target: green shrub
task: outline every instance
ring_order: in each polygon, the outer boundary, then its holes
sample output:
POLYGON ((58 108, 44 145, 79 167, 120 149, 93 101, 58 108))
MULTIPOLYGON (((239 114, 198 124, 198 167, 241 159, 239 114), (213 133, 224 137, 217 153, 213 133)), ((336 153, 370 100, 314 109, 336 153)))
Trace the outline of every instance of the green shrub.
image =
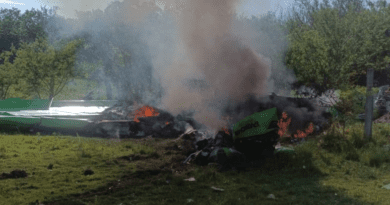
MULTIPOLYGON (((335 132, 335 128, 333 127, 332 127, 329 133, 328 133, 322 137, 322 140, 321 147, 326 150, 330 152, 337 153, 346 153, 348 158, 351 160, 356 160, 357 158, 356 153, 357 155, 356 146, 360 146, 360 144, 355 145, 353 141, 352 142, 341 136, 341 134, 335 132)), ((356 140, 356 143, 361 143, 361 142, 356 140)))
MULTIPOLYGON (((340 102, 336 103, 335 108, 340 112, 344 114, 349 113, 351 114, 351 116, 355 117, 359 114, 365 112, 364 105, 365 107, 366 97, 366 87, 364 86, 356 86, 349 89, 343 90, 340 91, 340 102)), ((372 90, 373 94, 375 94, 379 92, 379 88, 373 88, 372 90)), ((378 118, 378 110, 374 108, 374 117, 378 118)))
POLYGON ((343 143, 339 136, 335 133, 327 133, 327 134, 323 136, 321 146, 324 149, 330 152, 341 153, 343 149, 343 143))

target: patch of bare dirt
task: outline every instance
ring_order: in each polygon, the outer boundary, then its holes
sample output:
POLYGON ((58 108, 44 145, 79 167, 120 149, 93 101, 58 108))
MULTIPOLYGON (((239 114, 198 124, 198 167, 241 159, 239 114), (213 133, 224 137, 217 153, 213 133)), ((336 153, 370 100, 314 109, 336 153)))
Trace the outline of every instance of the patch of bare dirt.
POLYGON ((374 123, 390 123, 390 114, 389 112, 387 113, 374 121, 374 123))

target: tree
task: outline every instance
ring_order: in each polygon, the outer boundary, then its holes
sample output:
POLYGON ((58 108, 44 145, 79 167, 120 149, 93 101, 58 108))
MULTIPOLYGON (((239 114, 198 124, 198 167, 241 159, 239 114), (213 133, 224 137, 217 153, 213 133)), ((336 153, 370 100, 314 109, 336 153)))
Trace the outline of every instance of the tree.
MULTIPOLYGON (((125 98, 132 99, 141 97, 145 91, 151 91, 152 82, 152 67, 151 58, 146 44, 142 40, 143 36, 141 34, 140 29, 126 21, 120 16, 125 15, 127 19, 128 12, 124 10, 129 2, 113 2, 103 12, 99 10, 90 12, 77 12, 78 20, 83 26, 80 32, 68 39, 73 38, 77 36, 85 39, 86 45, 80 53, 79 58, 80 62, 84 61, 88 63, 97 63, 101 61, 103 74, 104 78, 102 80, 106 88, 107 99, 112 99, 114 94, 112 87, 114 85, 118 93, 117 98, 125 98)), ((146 12, 142 11, 143 16, 146 12)))
MULTIPOLYGON (((1 9, 0 14, 1 18, 1 22, 0 45, 0 53, 3 53, 5 51, 10 51, 12 45, 14 45, 17 49, 19 48, 19 44, 21 40, 20 38, 21 34, 22 36, 24 31, 22 27, 22 23, 20 20, 20 11, 15 8, 11 9, 1 9)), ((13 62, 13 57, 10 57, 9 61, 13 62)), ((0 62, 1 64, 4 62, 0 62)))
MULTIPOLYGON (((358 13, 366 9, 363 4, 364 0, 336 0, 332 1, 333 7, 330 5, 329 0, 323 0, 321 5, 318 0, 314 0, 312 5, 310 0, 295 0, 295 4, 296 3, 300 9, 300 13, 296 11, 296 7, 293 7, 291 14, 289 11, 288 16, 283 16, 282 12, 280 19, 284 24, 284 28, 290 31, 296 28, 296 26, 301 26, 306 25, 312 28, 314 21, 313 14, 321 10, 328 9, 336 9, 338 12, 340 18, 344 17, 348 12, 354 12, 358 13), (350 5, 354 5, 354 10, 350 10, 350 5)), ((372 2, 365 0, 369 6, 372 2)))
MULTIPOLYGON (((293 10, 293 14, 285 18, 281 17, 282 26, 289 34, 289 38, 290 42, 296 41, 303 42, 302 34, 310 30, 315 30, 319 32, 319 36, 326 39, 325 40, 329 48, 329 54, 328 58, 331 65, 330 69, 334 69, 336 65, 336 70, 341 71, 347 69, 349 56, 345 55, 345 50, 348 50, 345 39, 351 37, 349 30, 351 26, 348 22, 345 16, 349 13, 353 13, 357 14, 368 9, 364 8, 362 0, 338 0, 333 2, 333 8, 330 6, 329 1, 324 1, 320 5, 317 0, 312 4, 307 0, 297 0, 296 3, 300 3, 299 7, 301 8, 300 13, 296 12, 294 7, 293 10)), ((337 85, 321 82, 305 82, 301 80, 294 83, 292 87, 297 89, 303 85, 311 85, 316 96, 320 95, 331 87, 320 88, 320 85, 337 85)), ((326 75, 323 72, 321 79, 325 80, 338 75, 326 75)), ((289 66, 287 62, 293 50, 289 49, 286 54, 286 64, 289 66)), ((295 74, 300 75, 300 72, 295 74)))
POLYGON ((58 29, 54 27, 53 27, 51 23, 55 17, 53 14, 54 13, 53 9, 46 9, 46 7, 41 7, 41 10, 34 10, 36 9, 26 10, 20 18, 21 24, 24 31, 21 36, 21 40, 22 42, 31 43, 35 41, 38 37, 48 38, 49 37, 49 33, 54 33, 58 31, 58 29))
POLYGON ((12 88, 16 85, 17 85, 21 78, 20 77, 20 73, 17 68, 14 64, 9 61, 10 57, 16 53, 16 50, 14 46, 12 46, 10 51, 6 51, 2 53, 1 52, 0 58, 4 63, 0 65, 0 99, 4 99, 8 98, 8 96, 19 97, 23 97, 25 96, 20 96, 14 95, 17 93, 13 92, 12 88))
MULTIPOLYGON (((371 3, 371 10, 365 10, 361 12, 348 12, 344 13, 342 18, 336 14, 334 9, 326 9, 311 13, 311 21, 309 25, 299 25, 305 31, 291 32, 290 38, 293 43, 288 56, 287 61, 296 71, 300 69, 301 73, 297 72, 300 83, 310 84, 310 78, 314 77, 314 81, 319 81, 320 93, 329 88, 349 89, 355 83, 354 76, 361 73, 365 74, 369 71, 367 83, 366 116, 365 133, 368 140, 371 135, 372 116, 373 94, 371 90, 372 85, 373 71, 386 69, 390 62, 390 53, 387 48, 390 46, 390 40, 385 33, 389 30, 390 20, 390 9, 381 2, 376 6, 380 8, 376 11, 371 3), (331 69, 324 73, 325 78, 321 78, 317 69, 325 68, 331 69), (316 57, 318 62, 314 64, 320 67, 315 67, 316 73, 309 77, 307 73, 313 73, 313 64, 312 62, 316 57), (323 46, 323 42, 319 41, 317 31, 325 41, 325 45, 330 45, 329 47, 323 46), (333 83, 328 87, 325 76, 333 83), (330 71, 336 71, 339 75, 330 75, 330 71), (327 55, 319 55, 327 49, 328 49, 327 55), (324 64, 325 61, 331 62, 328 65, 324 64), (315 48, 310 53, 309 48, 315 48), (312 35, 305 35, 310 32, 312 35), (339 21, 335 21, 338 17, 339 21), (336 81, 340 79, 343 81, 336 81)), ((350 3, 348 11, 355 11, 357 7, 350 3)))
MULTIPOLYGON (((361 43, 355 42, 353 40, 358 38, 363 39, 355 32, 365 30, 367 28, 363 26, 359 26, 360 30, 357 27, 358 23, 357 20, 359 15, 361 20, 363 13, 371 12, 370 10, 360 11, 354 4, 349 4, 347 12, 343 14, 343 17, 340 17, 339 11, 335 9, 324 9, 310 13, 310 18, 313 20, 308 24, 300 23, 300 20, 288 22, 284 27, 289 27, 290 31, 289 37, 290 41, 304 42, 305 41, 302 37, 304 33, 310 30, 316 30, 321 37, 325 38, 326 43, 330 48, 328 52, 329 69, 344 75, 344 79, 341 84, 327 83, 337 89, 342 88, 346 89, 356 83, 356 75, 363 73, 362 68, 359 69, 360 64, 353 60, 364 53, 355 51, 353 47, 363 48, 361 43), (348 79, 345 77, 350 76, 348 79)), ((328 86, 321 89, 321 85, 328 85, 315 79, 314 83, 301 81, 296 82, 294 87, 298 87, 302 85, 311 85, 321 95, 323 91, 332 88, 328 86)), ((288 52, 286 61, 288 66, 295 67, 300 66, 299 63, 294 65, 289 65, 288 62, 294 62, 287 58, 289 58, 296 47, 291 47, 288 52)), ((381 56, 385 56, 387 52, 385 47, 377 47, 373 46, 372 49, 380 49, 381 56)), ((324 77, 318 77, 324 80, 330 77, 340 77, 337 75, 327 75, 324 72, 324 77)), ((373 26, 378 25, 374 19, 370 25, 373 26)), ((387 63, 381 60, 382 64, 386 64, 387 63)), ((370 18, 368 15, 366 18, 370 18)), ((295 74, 300 75, 300 73, 295 74)))
POLYGON ((34 43, 30 44, 23 43, 17 53, 17 58, 15 59, 14 66, 18 67, 22 77, 25 82, 22 86, 27 86, 25 91, 36 93, 40 98, 45 97, 51 100, 59 93, 60 93, 66 84, 75 76, 74 73, 75 55, 77 51, 82 43, 81 39, 69 43, 59 51, 48 45, 47 39, 39 38, 34 43))
MULTIPOLYGON (((53 17, 52 10, 48 10, 41 6, 41 11, 32 9, 33 10, 25 10, 27 11, 20 16, 20 10, 15 8, 11 9, 1 9, 0 14, 0 53, 6 51, 10 51, 12 44, 18 50, 22 42, 29 43, 33 43, 37 37, 42 37, 46 38, 48 35, 48 31, 55 32, 55 29, 51 28, 50 22, 53 17)), ((11 64, 16 56, 12 54, 9 58, 11 64)), ((0 62, 1 65, 4 62, 0 62)))
POLYGON ((350 42, 346 40, 351 35, 349 29, 350 25, 346 18, 340 20, 337 9, 324 9, 312 14, 313 21, 311 26, 304 25, 297 27, 289 34, 289 38, 291 45, 286 56, 286 65, 295 71, 298 80, 296 84, 314 88, 316 96, 321 95, 326 91, 330 89, 340 89, 349 87, 350 83, 348 80, 350 75, 350 65, 353 57, 348 46, 350 42))
POLYGON ((388 29, 389 31, 390 19, 390 8, 388 7, 376 11, 372 9, 371 11, 365 11, 358 15, 350 14, 350 24, 354 26, 350 29, 352 34, 353 32, 354 38, 348 38, 349 43, 348 47, 354 63, 358 69, 355 70, 355 74, 361 72, 366 73, 368 68, 373 68, 376 70, 383 70, 389 65, 390 61, 389 48, 390 44, 390 40, 385 34, 388 29))
POLYGON ((371 11, 366 11, 359 15, 349 14, 354 16, 354 18, 350 18, 354 24, 353 34, 357 37, 349 39, 350 43, 349 48, 351 48, 351 54, 353 61, 353 63, 357 65, 358 70, 356 72, 360 72, 367 73, 367 89, 365 117, 365 136, 368 141, 372 135, 372 123, 373 101, 373 94, 371 90, 374 76, 373 71, 376 70, 384 70, 390 63, 390 53, 388 49, 390 45, 390 38, 385 34, 389 30, 390 20, 390 7, 381 7, 377 11, 371 4, 371 11))

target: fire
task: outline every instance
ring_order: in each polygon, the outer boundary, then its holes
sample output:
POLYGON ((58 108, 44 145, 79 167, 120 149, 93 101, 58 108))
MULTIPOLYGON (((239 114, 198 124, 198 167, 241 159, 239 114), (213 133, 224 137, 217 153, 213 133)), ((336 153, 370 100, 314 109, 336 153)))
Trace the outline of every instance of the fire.
POLYGON ((135 111, 135 115, 134 120, 136 122, 141 122, 138 119, 138 118, 143 117, 145 117, 158 116, 159 114, 155 109, 149 106, 144 106, 139 109, 135 111))
MULTIPOLYGON (((282 121, 287 119, 287 115, 284 111, 282 114, 282 118, 278 123, 279 128, 278 134, 282 137, 283 135, 284 137, 287 130, 287 126, 291 123, 291 118, 284 122, 282 121)), ((304 138, 309 134, 310 134, 314 131, 313 126, 313 124, 311 123, 308 129, 305 130, 305 132, 298 130, 297 131, 298 134, 294 134, 294 137, 297 138, 304 138)), ((289 137, 292 135, 287 135, 285 136, 289 137)))
MULTIPOLYGON (((287 128, 287 127, 290 123, 291 122, 291 118, 290 118, 285 122, 283 122, 283 118, 284 120, 287 119, 287 115, 284 111, 282 114, 282 119, 280 119, 280 120, 277 125, 278 125, 280 129, 279 129, 278 133, 281 137, 285 135, 287 128)), ((290 137, 290 135, 287 135, 287 137, 290 137)))
MULTIPOLYGON (((232 117, 228 116, 224 116, 220 118, 225 121, 229 124, 230 124, 230 122, 232 119, 232 117)), ((230 134, 226 126, 223 126, 221 129, 222 132, 223 130, 226 134, 230 135, 230 134)))
POLYGON ((225 132, 226 134, 230 135, 230 134, 227 128, 226 127, 222 127, 221 130, 225 132))

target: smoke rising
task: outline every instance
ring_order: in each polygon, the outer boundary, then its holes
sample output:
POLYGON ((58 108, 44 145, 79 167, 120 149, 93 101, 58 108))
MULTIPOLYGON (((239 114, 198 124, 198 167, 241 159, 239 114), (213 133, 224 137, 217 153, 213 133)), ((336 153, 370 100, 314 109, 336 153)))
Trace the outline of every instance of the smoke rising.
MULTIPOLYGON (((274 92, 278 94, 290 94, 289 84, 295 80, 294 74, 284 66, 279 54, 286 50, 288 44, 281 38, 285 35, 271 18, 239 19, 235 11, 242 1, 236 0, 169 0, 153 1, 127 0, 112 2, 106 7, 94 7, 94 1, 83 1, 92 11, 80 11, 73 13, 79 18, 69 19, 58 18, 54 23, 61 29, 58 33, 49 33, 52 38, 70 38, 85 35, 89 47, 79 54, 78 63, 86 60, 97 65, 98 70, 95 74, 101 83, 113 87, 112 91, 115 99, 126 99, 133 100, 139 97, 143 103, 166 110, 175 115, 190 110, 195 111, 194 119, 213 130, 217 130, 228 123, 220 118, 226 115, 234 117, 238 120, 256 111, 262 111, 259 106, 247 107, 248 100, 255 104, 266 103, 270 106, 275 104, 269 101, 252 97, 261 96, 274 92)), ((58 13, 69 17, 75 8, 71 2, 61 1, 58 13)), ((294 106, 290 109, 300 120, 308 116, 319 116, 319 114, 310 114, 310 109, 303 108, 299 111, 292 110, 301 108, 294 106)), ((281 105, 287 104, 280 101, 281 105)))
MULTIPOLYGON (((242 36, 234 35, 233 30, 236 7, 240 1, 234 0, 219 1, 217 0, 190 0, 178 20, 180 38, 183 42, 184 50, 190 58, 185 61, 191 61, 194 71, 201 74, 201 78, 210 86, 207 90, 199 90, 196 92, 192 92, 180 82, 183 78, 181 72, 170 76, 169 82, 174 82, 164 98, 163 102, 171 112, 177 112, 183 109, 195 108, 197 112, 194 118, 212 129, 218 129, 227 123, 220 119, 220 110, 225 105, 227 100, 233 100, 237 102, 243 101, 245 96, 250 95, 263 95, 267 93, 267 82, 270 72, 270 63, 248 46, 243 43, 242 36)), ((179 71, 183 65, 179 59, 171 65, 175 70, 179 71)))

